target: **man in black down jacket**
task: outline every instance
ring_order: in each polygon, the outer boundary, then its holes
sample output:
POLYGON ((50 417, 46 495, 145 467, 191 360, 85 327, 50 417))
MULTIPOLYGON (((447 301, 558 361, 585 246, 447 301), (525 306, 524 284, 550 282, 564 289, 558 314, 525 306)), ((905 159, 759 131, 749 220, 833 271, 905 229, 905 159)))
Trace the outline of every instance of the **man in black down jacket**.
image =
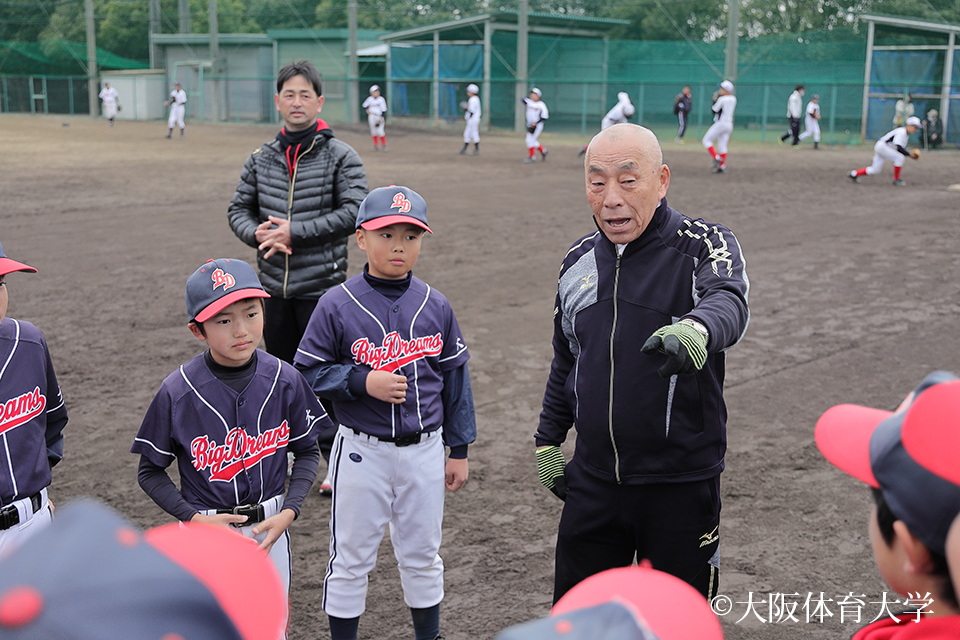
POLYGON ((554 602, 580 581, 602 571, 648 558, 653 567, 689 582, 710 600, 718 587, 720 495, 719 477, 724 465, 726 413, 722 392, 726 352, 745 332, 749 316, 747 298, 749 284, 738 240, 726 227, 683 215, 668 206, 665 197, 671 176, 656 138, 648 129, 631 124, 617 124, 598 134, 588 146, 585 163, 586 193, 597 229, 574 243, 562 261, 554 317, 553 358, 536 435, 538 473, 542 483, 564 501, 557 540, 554 602), (560 448, 572 426, 577 430, 575 450, 567 466, 560 448))
POLYGON ((319 297, 327 290, 345 281, 347 268, 347 241, 355 232, 357 211, 368 190, 362 160, 351 146, 336 139, 327 124, 318 118, 324 101, 319 73, 308 61, 300 61, 283 66, 278 75, 275 102, 285 124, 276 138, 255 150, 245 162, 237 188, 228 209, 228 220, 233 231, 242 241, 258 250, 258 265, 262 284, 271 297, 264 300, 264 335, 267 352, 292 364, 300 340, 319 297))

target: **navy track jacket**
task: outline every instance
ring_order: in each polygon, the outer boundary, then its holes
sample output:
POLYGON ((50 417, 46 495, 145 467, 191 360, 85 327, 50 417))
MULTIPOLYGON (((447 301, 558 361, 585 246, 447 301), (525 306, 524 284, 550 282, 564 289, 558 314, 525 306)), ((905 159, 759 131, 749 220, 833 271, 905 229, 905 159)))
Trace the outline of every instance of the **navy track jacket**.
POLYGON ((726 227, 691 219, 668 207, 664 197, 647 229, 618 255, 618 248, 599 231, 578 240, 566 254, 561 268, 554 317, 554 354, 536 437, 537 446, 562 444, 571 426, 577 429, 576 447, 572 462, 600 480, 628 484, 695 481, 715 476, 723 470, 726 441, 726 409, 722 394, 726 350, 742 338, 750 318, 747 302, 749 284, 738 240, 726 227), (709 330, 708 356, 701 371, 662 379, 657 372, 666 360, 662 354, 643 355, 639 349, 653 332, 682 318, 696 319, 709 330))

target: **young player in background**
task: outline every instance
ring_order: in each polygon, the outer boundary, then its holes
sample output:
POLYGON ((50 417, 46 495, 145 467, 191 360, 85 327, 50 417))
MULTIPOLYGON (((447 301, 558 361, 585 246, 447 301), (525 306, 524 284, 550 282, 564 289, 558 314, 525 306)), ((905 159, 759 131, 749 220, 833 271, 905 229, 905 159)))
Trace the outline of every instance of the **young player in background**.
POLYGON ((0 454, 0 558, 10 553, 26 539, 41 530, 53 520, 53 506, 48 497, 47 489, 52 479, 52 469, 63 457, 63 429, 67 423, 68 417, 43 333, 31 323, 6 316, 9 298, 6 276, 14 272, 35 273, 37 269, 7 258, 0 244, 0 443, 0 454))
POLYGON ((821 115, 818 94, 814 94, 807 106, 805 118, 805 130, 800 134, 799 139, 800 141, 812 136, 814 143, 814 149, 818 149, 821 136, 821 132, 819 122, 821 115))
POLYGON ((112 87, 109 82, 105 82, 103 87, 98 96, 102 101, 102 112, 104 117, 108 119, 110 126, 114 125, 115 116, 119 109, 118 98, 118 93, 116 89, 112 87))
POLYGON ((288 527, 299 516, 301 505, 315 479, 320 456, 317 440, 319 432, 334 426, 302 376, 289 364, 258 349, 263 332, 263 299, 268 297, 251 266, 240 260, 214 259, 199 267, 187 281, 185 298, 191 333, 210 348, 179 367, 165 379, 147 411, 130 452, 140 455, 138 481, 142 489, 165 511, 180 521, 232 526, 241 534, 256 541, 271 559, 288 593, 292 560, 288 527), (165 469, 177 461, 181 488, 175 486, 165 469), (288 489, 286 485, 288 450, 295 456, 288 489))
POLYGON ((734 92, 734 84, 728 80, 724 80, 720 85, 718 97, 712 106, 712 110, 715 114, 715 122, 704 135, 702 141, 703 145, 708 151, 713 161, 712 169, 714 173, 725 173, 728 147, 728 143, 733 130, 734 114, 737 102, 734 92))
POLYGON ((386 151, 385 123, 385 119, 384 115, 387 111, 387 104, 385 99, 381 95, 379 85, 372 85, 369 90, 370 95, 366 98, 362 104, 368 116, 368 122, 375 151, 386 151))
POLYGON ((528 152, 528 157, 523 162, 532 163, 536 161, 535 153, 538 149, 544 162, 548 152, 539 141, 539 137, 543 130, 545 120, 549 118, 549 112, 547 106, 541 99, 542 93, 538 88, 534 87, 530 92, 529 97, 521 100, 525 106, 525 119, 527 127, 525 142, 528 152))
POLYGON ((881 171, 885 161, 890 160, 894 165, 893 186, 904 186, 905 182, 900 178, 902 167, 906 157, 910 157, 918 161, 921 153, 917 148, 909 151, 905 148, 909 141, 909 137, 922 127, 921 120, 914 115, 906 119, 906 125, 885 133, 875 144, 873 161, 870 166, 850 171, 848 177, 854 182, 860 182, 860 177, 864 175, 875 175, 881 171))
POLYGON ((463 138, 464 142, 463 146, 459 153, 463 155, 467 153, 467 148, 470 143, 474 143, 474 150, 470 155, 479 155, 479 129, 482 115, 481 104, 479 96, 479 87, 475 84, 469 84, 466 89, 468 97, 465 106, 464 112, 465 125, 463 138))
POLYGON ((187 100, 186 94, 182 87, 181 83, 177 81, 174 86, 174 90, 171 91, 169 99, 164 102, 164 106, 169 106, 170 110, 168 120, 168 132, 166 138, 172 138, 173 130, 175 125, 179 126, 180 130, 180 139, 184 138, 185 126, 184 120, 185 112, 185 104, 187 100))
POLYGON ((362 203, 357 220, 357 243, 369 258, 363 272, 323 296, 312 316, 295 361, 319 396, 331 399, 340 425, 331 456, 333 489, 329 562, 324 582, 322 608, 328 614, 332 640, 356 640, 369 580, 387 524, 399 567, 405 603, 410 607, 416 640, 439 639, 439 610, 443 595, 443 561, 439 555, 445 488, 457 492, 468 478, 467 448, 477 435, 467 361, 470 355, 447 298, 411 274, 420 254, 424 232, 429 232, 424 199, 407 187, 391 186, 373 190, 362 203), (450 447, 450 457, 444 464, 444 442, 450 447))
MULTIPOLYGON (((618 102, 606 113, 601 122, 601 130, 604 130, 613 125, 627 122, 629 118, 633 116, 635 112, 635 108, 631 101, 627 92, 618 92, 618 102)), ((578 156, 585 155, 588 145, 584 145, 584 147, 578 152, 578 156)))

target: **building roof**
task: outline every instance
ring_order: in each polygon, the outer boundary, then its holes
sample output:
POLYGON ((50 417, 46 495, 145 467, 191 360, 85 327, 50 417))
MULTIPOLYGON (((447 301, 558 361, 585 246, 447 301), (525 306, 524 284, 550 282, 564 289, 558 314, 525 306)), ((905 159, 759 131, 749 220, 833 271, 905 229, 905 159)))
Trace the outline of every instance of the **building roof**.
MULTIPOLYGON (((388 42, 420 39, 438 32, 442 40, 479 40, 483 38, 484 23, 491 23, 496 28, 516 30, 519 19, 519 12, 512 10, 503 10, 435 24, 397 31, 380 36, 381 40, 388 42)), ((610 27, 631 24, 628 20, 600 18, 532 12, 528 12, 528 28, 531 33, 549 33, 601 37, 610 27)))

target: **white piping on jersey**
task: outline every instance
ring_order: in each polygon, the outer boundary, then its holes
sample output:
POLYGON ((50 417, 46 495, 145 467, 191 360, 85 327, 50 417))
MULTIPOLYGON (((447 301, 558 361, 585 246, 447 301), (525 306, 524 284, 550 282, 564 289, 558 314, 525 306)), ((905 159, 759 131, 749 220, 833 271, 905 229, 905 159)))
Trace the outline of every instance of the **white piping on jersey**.
POLYGON ((360 302, 345 285, 345 283, 339 285, 355 303, 359 308, 370 316, 377 324, 380 328, 383 334, 383 338, 385 338, 387 333, 383 325, 377 317, 370 311, 363 306, 360 302))
MULTIPOLYGON (((12 457, 10 453, 8 440, 5 432, 3 436, 4 447, 6 455, 8 469, 12 484, 13 495, 15 496, 19 493, 12 463, 12 457)), ((20 323, 13 318, 12 320, 16 328, 14 340, 14 344, 9 355, 0 372, 1 379, 7 367, 12 360, 14 354, 19 344, 20 332, 20 323)))
POLYGON ((136 437, 134 442, 139 442, 144 443, 148 445, 160 454, 172 457, 176 457, 174 453, 166 451, 160 449, 156 446, 151 441, 137 437, 136 437))
MULTIPOLYGON (((421 406, 419 388, 419 369, 418 364, 415 360, 414 364, 414 381, 416 393, 416 400, 418 423, 419 427, 417 431, 419 432, 423 430, 422 410, 421 406)), ((413 315, 410 323, 409 334, 412 339, 414 335, 414 325, 420 313, 421 313, 428 301, 432 290, 430 285, 426 285, 426 292, 423 298, 421 305, 413 315)))
MULTIPOLYGON (((262 420, 262 415, 265 409, 266 404, 270 401, 274 393, 282 366, 279 360, 277 360, 277 368, 269 391, 264 400, 257 417, 257 423, 256 427, 258 436, 262 434, 261 426, 262 420)), ((264 485, 263 469, 264 465, 258 464, 258 469, 260 477, 260 495, 257 503, 262 503, 264 499, 263 491, 264 485)), ((246 465, 244 460, 244 469, 246 472, 246 465)))
POLYGON ((326 360, 316 355, 303 350, 299 348, 297 350, 297 354, 302 354, 320 362, 327 362, 326 360))
MULTIPOLYGON (((230 429, 225 419, 198 391, 186 375, 182 364, 178 369, 183 379, 194 393, 221 421, 225 429, 224 438, 229 434, 230 429)), ((240 504, 239 497, 239 489, 236 477, 232 481, 235 494, 235 504, 240 504)))

